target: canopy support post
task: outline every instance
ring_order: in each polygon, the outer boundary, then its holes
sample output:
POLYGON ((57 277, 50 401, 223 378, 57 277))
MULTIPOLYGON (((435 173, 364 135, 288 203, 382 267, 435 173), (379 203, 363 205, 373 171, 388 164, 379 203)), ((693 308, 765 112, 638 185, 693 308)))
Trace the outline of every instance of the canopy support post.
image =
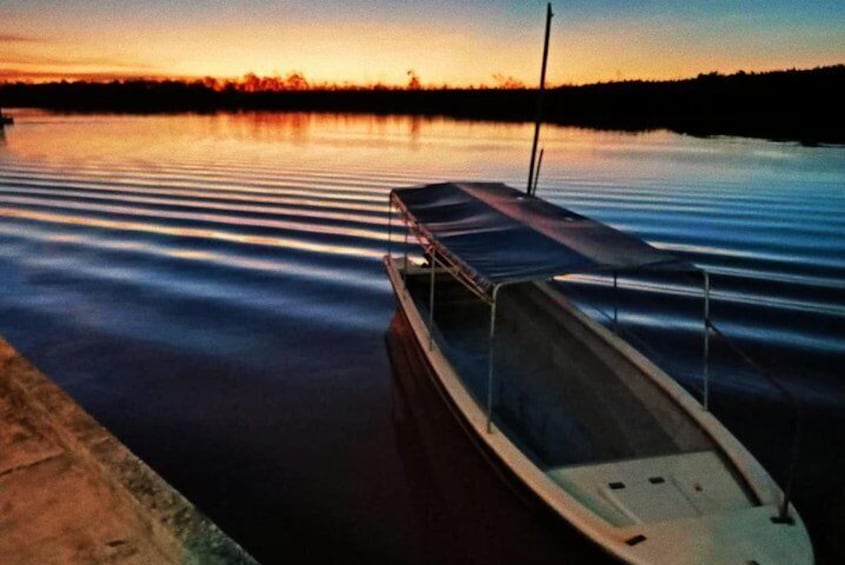
POLYGON ((388 236, 387 251, 388 259, 390 259, 392 251, 392 222, 393 208, 392 197, 389 197, 388 204, 388 236))
POLYGON ((613 273, 614 304, 613 319, 613 323, 614 333, 618 335, 618 272, 614 270, 613 273))
POLYGON ((710 342, 710 329, 711 325, 710 318, 710 279, 709 274, 706 270, 702 270, 704 281, 704 300, 703 323, 703 406, 705 410, 709 410, 709 364, 710 342))
POLYGON ((493 291, 490 315, 490 325, 488 347, 488 372, 487 395, 487 432, 492 433, 493 385, 494 365, 494 348, 495 326, 497 299, 497 294, 502 285, 496 285, 493 291))
POLYGON ((430 262, 431 266, 430 271, 430 282, 429 305, 429 318, 428 322, 429 330, 429 341, 428 348, 430 352, 433 348, 433 318, 434 310, 435 288, 435 276, 436 250, 431 246, 431 251, 430 262))
POLYGON ((408 241, 410 226, 406 224, 406 230, 405 228, 403 251, 404 251, 403 280, 406 289, 407 291, 407 284, 408 262, 408 241))

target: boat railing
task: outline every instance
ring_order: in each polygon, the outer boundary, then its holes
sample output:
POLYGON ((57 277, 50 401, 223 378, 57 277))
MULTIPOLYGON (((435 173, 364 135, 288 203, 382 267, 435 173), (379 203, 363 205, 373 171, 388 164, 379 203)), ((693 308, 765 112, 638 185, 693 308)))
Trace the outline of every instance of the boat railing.
MULTIPOLYGON (((791 437, 789 456, 783 489, 783 497, 776 516, 771 519, 778 523, 792 523, 793 519, 789 515, 789 507, 793 492, 795 478, 799 461, 802 430, 802 406, 799 398, 770 371, 716 325, 710 314, 710 275, 701 269, 704 278, 702 323, 703 347, 702 355, 701 404, 703 409, 710 411, 710 374, 711 350, 715 344, 710 340, 718 340, 746 366, 752 370, 752 374, 766 383, 777 393, 782 403, 789 407, 791 414, 791 437)), ((588 298, 574 286, 567 285, 565 292, 590 311, 615 333, 633 345, 655 362, 665 361, 665 357, 644 338, 620 322, 620 311, 617 294, 621 287, 618 274, 613 272, 612 281, 614 297, 612 301, 613 311, 609 312, 588 298)), ((666 369, 666 363, 659 363, 666 369)))

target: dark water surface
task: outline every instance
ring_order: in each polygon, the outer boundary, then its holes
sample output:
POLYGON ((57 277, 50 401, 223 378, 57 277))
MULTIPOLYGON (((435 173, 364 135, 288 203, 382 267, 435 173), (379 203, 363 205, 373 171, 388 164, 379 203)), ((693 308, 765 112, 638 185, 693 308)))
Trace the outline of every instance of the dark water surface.
MULTIPOLYGON (((383 562, 551 562, 560 553, 592 561, 591 553, 508 492, 483 463, 460 455, 473 450, 459 435, 415 387, 425 382, 404 355, 388 355, 385 339, 393 314, 393 299, 379 259, 387 246, 387 192, 392 187, 448 180, 493 180, 524 186, 532 127, 362 115, 256 114, 204 116, 59 115, 20 110, 0 141, 0 332, 262 562, 366 559, 383 562)), ((804 435, 795 497, 822 561, 845 560, 845 555, 845 419, 845 156, 843 149, 730 138, 699 139, 662 132, 631 134, 547 127, 539 195, 633 233, 713 271, 715 323, 792 390, 804 405, 804 435)), ((617 297, 621 329, 697 394, 701 371, 701 304, 692 279, 624 281, 617 297)), ((783 479, 791 425, 776 393, 727 348, 714 344, 713 409, 778 479, 783 479)), ((593 315, 611 312, 614 295, 604 281, 582 277, 566 284, 593 315)))

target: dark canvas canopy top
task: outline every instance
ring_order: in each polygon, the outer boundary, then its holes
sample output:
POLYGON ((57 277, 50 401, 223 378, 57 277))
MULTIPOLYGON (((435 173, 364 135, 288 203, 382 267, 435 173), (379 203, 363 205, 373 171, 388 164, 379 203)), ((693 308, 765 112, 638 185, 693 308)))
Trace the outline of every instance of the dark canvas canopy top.
POLYGON ((391 193, 391 201, 397 206, 414 233, 429 244, 438 257, 445 258, 486 291, 497 285, 520 281, 550 278, 556 275, 601 271, 627 270, 678 262, 675 256, 655 248, 640 239, 500 183, 443 183, 420 187, 397 189, 391 193))

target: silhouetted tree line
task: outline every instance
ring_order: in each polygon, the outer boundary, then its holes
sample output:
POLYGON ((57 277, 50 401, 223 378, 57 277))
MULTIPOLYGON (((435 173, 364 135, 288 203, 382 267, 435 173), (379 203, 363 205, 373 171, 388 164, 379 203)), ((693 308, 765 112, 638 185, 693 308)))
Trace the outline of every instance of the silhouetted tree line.
MULTIPOLYGON (((544 121, 557 124, 636 131, 663 128, 696 135, 721 134, 796 140, 806 143, 845 143, 841 106, 845 96, 845 64, 806 70, 790 70, 762 73, 704 74, 692 79, 669 81, 628 81, 552 88, 546 92, 544 121)), ((302 76, 301 88, 261 89, 261 79, 254 77, 247 87, 231 82, 221 83, 208 79, 193 82, 136 80, 105 82, 59 82, 40 84, 12 83, 0 85, 0 102, 8 106, 35 107, 67 111, 152 112, 200 112, 254 110, 352 112, 441 116, 477 120, 532 121, 535 116, 537 90, 524 88, 420 88, 417 80, 414 88, 392 88, 379 85, 365 88, 310 87, 302 76)))

